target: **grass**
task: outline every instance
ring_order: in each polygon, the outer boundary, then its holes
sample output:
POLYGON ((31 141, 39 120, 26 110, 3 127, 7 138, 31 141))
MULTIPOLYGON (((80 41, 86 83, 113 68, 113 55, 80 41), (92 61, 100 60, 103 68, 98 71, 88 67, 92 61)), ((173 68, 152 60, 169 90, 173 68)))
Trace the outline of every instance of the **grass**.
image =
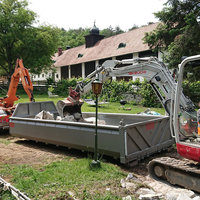
MULTIPOLYGON (((120 113, 135 114, 141 112, 143 112, 148 108, 146 107, 139 106, 128 104, 125 105, 125 108, 131 108, 131 110, 126 110, 121 107, 120 103, 116 103, 112 102, 111 103, 100 106, 98 110, 99 112, 110 113, 120 113)), ((56 104, 58 100, 62 100, 65 98, 63 97, 58 97, 50 98, 46 95, 45 94, 43 95, 36 95, 35 97, 35 101, 52 101, 56 104)), ((95 112, 95 106, 92 106, 86 103, 84 103, 82 107, 82 112, 95 112)), ((27 95, 20 95, 21 98, 15 103, 20 103, 29 102, 27 95)), ((163 115, 165 114, 165 110, 162 108, 151 108, 151 110, 153 110, 163 115)))
MULTIPOLYGON (((75 195, 82 199, 121 199, 120 195, 115 191, 115 187, 119 187, 120 179, 125 177, 126 173, 121 170, 118 166, 109 163, 101 162, 101 169, 92 170, 88 167, 91 160, 86 158, 80 158, 71 160, 69 157, 61 161, 54 162, 48 165, 37 168, 33 168, 32 166, 24 165, 0 165, 0 174, 4 176, 12 176, 11 181, 16 187, 22 191, 25 191, 29 198, 34 199, 55 199, 60 198, 66 196, 68 191, 73 191, 75 195), (105 186, 112 187, 111 192, 105 190, 105 186)), ((9 194, 5 193, 6 197, 9 194)))
POLYGON ((5 139, 0 139, 0 143, 7 145, 11 143, 9 140, 5 139))

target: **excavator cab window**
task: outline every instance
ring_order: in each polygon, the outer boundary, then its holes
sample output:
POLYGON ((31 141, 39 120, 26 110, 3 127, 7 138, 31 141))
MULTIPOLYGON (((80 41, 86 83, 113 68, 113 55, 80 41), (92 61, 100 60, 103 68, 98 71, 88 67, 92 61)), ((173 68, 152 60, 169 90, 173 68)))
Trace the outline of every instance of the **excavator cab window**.
POLYGON ((197 115, 196 111, 190 112, 185 111, 181 111, 179 117, 180 115, 179 120, 179 127, 181 134, 182 134, 187 137, 191 137, 196 136, 198 135, 197 130, 197 125, 198 127, 197 120, 197 115))
POLYGON ((199 122, 200 118, 199 113, 200 115, 200 102, 200 85, 197 84, 200 82, 200 61, 196 61, 194 62, 190 62, 185 66, 183 74, 183 80, 182 84, 183 92, 185 95, 191 99, 195 106, 194 110, 188 110, 180 109, 179 118, 179 130, 182 135, 189 137, 200 137, 200 124, 199 122))

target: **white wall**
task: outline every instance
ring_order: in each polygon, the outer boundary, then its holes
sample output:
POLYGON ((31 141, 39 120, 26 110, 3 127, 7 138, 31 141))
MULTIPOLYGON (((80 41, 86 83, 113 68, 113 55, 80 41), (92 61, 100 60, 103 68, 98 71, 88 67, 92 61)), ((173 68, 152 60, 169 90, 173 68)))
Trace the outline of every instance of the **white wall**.
POLYGON ((61 81, 61 67, 57 67, 56 69, 55 76, 55 80, 57 83, 60 79, 61 81))
POLYGON ((60 68, 55 68, 56 72, 52 73, 54 72, 51 70, 48 72, 42 72, 42 73, 38 75, 34 74, 31 74, 32 80, 33 81, 45 81, 49 78, 54 78, 54 79, 56 82, 60 80, 61 78, 61 68, 59 67, 60 68), (51 76, 55 75, 54 76, 54 77, 51 76))

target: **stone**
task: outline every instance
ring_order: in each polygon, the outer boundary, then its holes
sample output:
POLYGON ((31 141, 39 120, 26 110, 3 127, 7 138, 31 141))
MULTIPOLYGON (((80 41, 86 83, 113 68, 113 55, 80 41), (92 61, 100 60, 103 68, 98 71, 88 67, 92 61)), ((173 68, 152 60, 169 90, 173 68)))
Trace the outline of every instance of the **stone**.
POLYGON ((74 118, 74 119, 79 120, 80 120, 82 116, 81 113, 77 113, 79 112, 73 114, 74 118))
POLYGON ((173 191, 172 192, 168 192, 165 196, 166 200, 177 200, 178 197, 180 193, 173 191))
POLYGON ((178 200, 193 200, 188 196, 186 195, 188 194, 183 193, 179 194, 179 195, 177 199, 178 200))
POLYGON ((121 182, 121 187, 124 188, 126 187, 126 183, 124 179, 121 179, 120 184, 121 182))
POLYGON ((53 114, 52 114, 49 112, 44 110, 42 111, 35 116, 35 119, 43 119, 50 120, 54 120, 53 114))
POLYGON ((140 195, 150 194, 154 194, 156 193, 152 190, 148 188, 139 188, 136 193, 140 195))
POLYGON ((62 120, 61 116, 57 116, 56 120, 61 121, 62 120))
POLYGON ((186 200, 188 196, 189 200, 195 196, 195 193, 193 191, 185 189, 176 189, 172 191, 167 193, 165 196, 166 200, 177 200, 179 197, 179 200, 181 200, 179 196, 182 195, 183 195, 183 198, 184 196, 186 200))
POLYGON ((129 180, 134 178, 133 174, 131 173, 129 173, 126 178, 126 180, 129 180))
POLYGON ((158 193, 160 194, 146 194, 142 195, 142 193, 139 197, 139 200, 160 200, 160 199, 162 196, 162 194, 158 193))
POLYGON ((184 193, 185 194, 189 197, 192 198, 196 196, 194 192, 192 190, 184 189, 180 189, 180 191, 179 189, 180 193, 184 193))
POLYGON ((135 183, 129 182, 124 183, 126 184, 125 187, 127 190, 132 191, 134 190, 134 192, 137 187, 137 185, 135 183))
POLYGON ((106 188, 106 191, 110 191, 111 189, 110 188, 106 188))
POLYGON ((122 200, 132 200, 132 198, 129 194, 129 196, 123 197, 122 200))
POLYGON ((62 119, 61 121, 70 121, 72 122, 77 121, 75 120, 73 115, 67 115, 63 118, 62 119))
MULTIPOLYGON (((84 118, 84 122, 89 123, 95 124, 96 122, 96 118, 94 117, 90 117, 88 118, 84 118)), ((106 124, 105 120, 100 120, 98 119, 97 121, 98 125, 106 125, 106 124)))
POLYGON ((193 200, 200 200, 200 196, 197 196, 192 199, 193 200))
POLYGON ((74 200, 78 200, 75 196, 75 195, 72 191, 68 191, 68 195, 70 196, 70 200, 72 198, 74 200))

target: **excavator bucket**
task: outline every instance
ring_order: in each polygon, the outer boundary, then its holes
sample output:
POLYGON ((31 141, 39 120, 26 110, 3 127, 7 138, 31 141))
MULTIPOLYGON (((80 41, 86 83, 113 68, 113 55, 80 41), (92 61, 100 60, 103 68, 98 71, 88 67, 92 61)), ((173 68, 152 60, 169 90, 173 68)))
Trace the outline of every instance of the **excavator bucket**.
POLYGON ((69 92, 70 90, 69 95, 65 100, 59 100, 57 103, 57 109, 61 117, 64 118, 67 116, 73 116, 76 121, 78 121, 83 118, 82 117, 81 107, 84 102, 80 99, 80 94, 74 90, 73 91, 70 87, 69 92))

